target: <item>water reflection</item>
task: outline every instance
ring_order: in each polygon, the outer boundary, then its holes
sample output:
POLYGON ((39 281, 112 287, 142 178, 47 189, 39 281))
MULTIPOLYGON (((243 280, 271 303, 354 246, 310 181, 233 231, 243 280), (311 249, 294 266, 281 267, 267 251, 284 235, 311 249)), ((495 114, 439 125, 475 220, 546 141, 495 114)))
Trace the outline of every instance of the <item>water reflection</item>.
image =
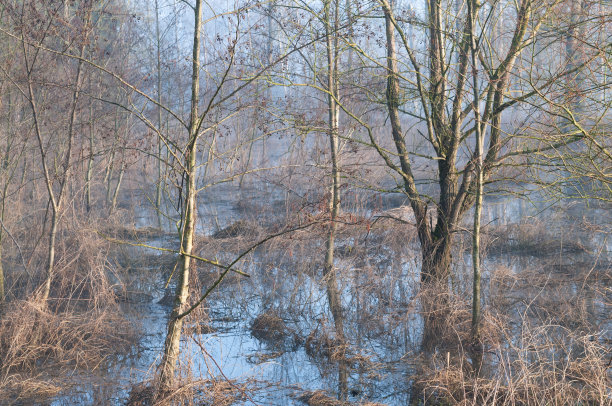
MULTIPOLYGON (((301 392, 321 390, 336 398, 353 402, 369 400, 391 405, 404 405, 409 403, 412 377, 418 370, 418 351, 423 322, 419 314, 418 290, 420 255, 415 244, 409 242, 409 229, 403 234, 390 226, 369 234, 367 239, 359 232, 339 237, 335 285, 342 309, 342 342, 335 341, 334 318, 328 307, 328 288, 321 271, 323 245, 318 237, 306 237, 295 245, 285 242, 256 252, 243 267, 252 275, 249 279, 233 278, 222 284, 206 303, 210 328, 183 338, 182 362, 194 377, 224 376, 231 380, 266 382, 265 389, 253 391, 252 398, 258 403, 284 405, 301 404, 297 399, 301 392), (298 346, 280 346, 255 338, 251 331, 253 320, 266 311, 274 311, 297 337, 298 346), (314 351, 308 351, 305 344, 309 336, 319 341, 314 351)), ((483 261, 483 283, 484 309, 505 309, 510 317, 507 346, 519 346, 521 335, 529 322, 554 321, 567 329, 587 328, 573 324, 580 320, 592 320, 590 331, 605 331, 603 339, 610 339, 609 296, 604 277, 609 269, 610 240, 605 232, 574 231, 570 237, 562 232, 578 222, 590 221, 610 225, 609 213, 595 210, 576 213, 539 206, 519 200, 503 201, 486 202, 483 223, 496 226, 530 221, 535 214, 548 227, 558 229, 561 237, 575 240, 591 248, 586 252, 566 252, 556 246, 552 255, 526 255, 512 250, 495 252, 483 261)), ((122 282, 132 290, 148 294, 151 298, 144 303, 126 302, 123 307, 141 327, 142 337, 134 352, 100 370, 103 386, 92 376, 89 383, 67 397, 56 399, 53 404, 91 404, 101 397, 119 405, 126 400, 131 384, 152 376, 162 348, 168 309, 156 302, 162 297, 166 275, 150 268, 127 273, 122 282)), ((243 214, 230 196, 221 201, 204 201, 214 209, 219 227, 243 214)), ((470 257, 457 252, 456 279, 452 282, 455 292, 469 292, 470 257)), ((483 362, 483 374, 501 361, 489 347, 483 362)), ((204 285, 218 271, 202 268, 200 275, 204 285)), ((212 222, 202 222, 200 231, 204 233, 218 227, 212 222)))

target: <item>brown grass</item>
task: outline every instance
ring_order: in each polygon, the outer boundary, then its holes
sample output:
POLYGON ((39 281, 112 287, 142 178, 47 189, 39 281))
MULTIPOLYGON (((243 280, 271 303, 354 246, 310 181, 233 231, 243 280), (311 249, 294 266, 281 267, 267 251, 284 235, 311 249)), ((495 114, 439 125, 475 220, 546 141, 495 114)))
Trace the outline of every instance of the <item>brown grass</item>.
POLYGON ((576 335, 568 332, 568 337, 574 342, 569 348, 554 341, 556 333, 544 327, 523 332, 525 340, 520 345, 497 349, 488 353, 480 376, 475 376, 466 355, 457 357, 449 353, 436 355, 429 364, 431 369, 416 380, 421 392, 419 399, 427 404, 436 405, 589 405, 610 405, 610 377, 609 370, 610 348, 587 336, 576 335))
POLYGON ((46 304, 42 303, 33 295, 26 292, 14 294, 27 297, 22 299, 14 299, 4 304, 0 325, 0 403, 25 399, 36 401, 50 397, 66 390, 72 383, 66 376, 74 375, 74 371, 93 371, 103 367, 107 358, 126 349, 134 343, 135 337, 133 326, 123 315, 117 303, 113 288, 109 282, 106 267, 107 245, 88 231, 73 230, 65 233, 58 248, 58 257, 50 298, 46 304))
POLYGON ((562 232, 551 228, 550 221, 545 221, 534 219, 530 219, 520 223, 494 227, 489 227, 485 229, 485 246, 487 251, 492 254, 501 253, 514 253, 526 255, 545 255, 558 254, 560 251, 566 254, 571 253, 575 253, 588 252, 588 248, 575 238, 568 238, 579 230, 569 224, 562 232))
POLYGON ((383 404, 370 402, 359 402, 355 403, 337 399, 331 396, 324 391, 320 390, 314 391, 308 391, 304 392, 297 397, 298 400, 305 404, 309 406, 349 406, 353 405, 358 406, 383 406, 383 404))
POLYGON ((612 371, 612 346, 602 326, 596 324, 588 304, 602 297, 604 307, 610 308, 605 292, 598 289, 598 281, 606 276, 592 270, 587 270, 569 275, 555 275, 527 269, 517 275, 505 266, 492 270, 489 295, 483 316, 482 341, 485 353, 482 368, 479 374, 474 373, 469 331, 469 303, 453 298, 449 301, 452 305, 448 322, 449 327, 444 337, 447 343, 452 343, 451 338, 455 334, 455 346, 439 346, 430 359, 422 362, 414 378, 420 404, 435 405, 602 405, 611 405, 612 371))
POLYGON ((257 382, 248 380, 243 382, 225 379, 186 379, 177 385, 174 389, 162 394, 156 393, 156 381, 148 381, 134 386, 126 403, 127 406, 156 406, 179 405, 216 406, 228 406, 251 398, 249 394, 259 389, 257 382))
POLYGON ((286 324, 283 319, 278 316, 275 312, 269 311, 256 316, 251 326, 251 334, 256 338, 267 343, 277 345, 293 347, 299 344, 300 340, 295 331, 286 324))

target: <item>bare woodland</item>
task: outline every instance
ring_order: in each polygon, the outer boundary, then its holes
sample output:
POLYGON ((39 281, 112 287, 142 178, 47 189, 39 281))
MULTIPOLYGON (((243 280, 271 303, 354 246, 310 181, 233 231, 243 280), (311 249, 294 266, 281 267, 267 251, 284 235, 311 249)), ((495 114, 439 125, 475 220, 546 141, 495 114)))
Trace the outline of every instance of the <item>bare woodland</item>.
POLYGON ((612 113, 612 3, 607 0, 233 0, 0 0, 0 404, 259 405, 612 405, 612 113))

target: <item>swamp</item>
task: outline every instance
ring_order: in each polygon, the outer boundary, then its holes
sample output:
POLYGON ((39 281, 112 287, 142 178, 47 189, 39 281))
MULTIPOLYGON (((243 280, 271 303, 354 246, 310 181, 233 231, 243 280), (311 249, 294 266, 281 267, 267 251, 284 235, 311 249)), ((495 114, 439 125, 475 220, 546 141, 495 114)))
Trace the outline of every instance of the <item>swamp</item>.
POLYGON ((0 0, 0 393, 0 405, 112 405, 467 406, 612 405, 612 116, 611 112, 612 4, 604 0, 99 0, 0 0))

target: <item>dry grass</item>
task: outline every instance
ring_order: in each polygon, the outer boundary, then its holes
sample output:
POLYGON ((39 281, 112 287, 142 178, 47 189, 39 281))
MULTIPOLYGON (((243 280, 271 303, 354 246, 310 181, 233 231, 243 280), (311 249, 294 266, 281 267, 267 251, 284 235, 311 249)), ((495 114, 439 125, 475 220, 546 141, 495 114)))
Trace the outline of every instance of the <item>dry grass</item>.
POLYGON ((304 392, 297 397, 299 401, 309 406, 352 406, 350 405, 359 406, 384 406, 383 404, 370 402, 359 402, 355 403, 337 399, 331 396, 324 391, 320 390, 315 391, 308 391, 304 392))
POLYGON ((330 396, 325 392, 321 390, 315 391, 308 391, 303 393, 299 395, 297 399, 305 404, 309 406, 347 406, 351 404, 346 401, 339 400, 335 398, 330 396))
POLYGON ((216 406, 228 406, 251 399, 250 394, 261 389, 258 382, 250 380, 242 382, 226 379, 214 379, 186 379, 182 382, 177 384, 174 389, 162 394, 156 392, 156 381, 148 381, 134 386, 126 403, 127 406, 156 406, 179 405, 216 406))
POLYGON ((14 402, 20 399, 35 401, 53 396, 65 390, 73 383, 67 376, 74 375, 74 371, 93 371, 104 367, 105 359, 133 345, 135 338, 133 326, 124 316, 119 307, 105 267, 107 250, 106 244, 89 232, 78 229, 64 234, 58 249, 56 268, 49 300, 44 304, 34 295, 24 292, 13 296, 26 295, 24 299, 14 299, 5 303, 0 321, 0 402, 14 402))
POLYGON ((265 342, 278 343, 282 342, 295 336, 295 331, 288 327, 282 318, 280 318, 275 312, 268 311, 257 316, 254 320, 251 326, 251 334, 256 338, 265 342))
POLYGON ((482 322, 483 363, 479 375, 474 372, 469 333, 469 305, 453 297, 448 326, 454 327, 443 336, 448 343, 454 332, 456 346, 439 346, 431 358, 422 363, 414 378, 420 404, 433 405, 537 405, 612 405, 612 346, 604 325, 593 312, 598 309, 592 305, 600 300, 604 308, 610 309, 609 294, 601 290, 601 280, 607 280, 605 273, 587 270, 569 275, 544 273, 540 270, 523 270, 519 275, 504 267, 499 267, 492 271, 486 309, 482 322))
MULTIPOLYGON (((415 229, 388 217, 369 224, 363 219, 351 224, 341 224, 338 231, 339 255, 343 268, 338 270, 340 284, 356 295, 360 308, 346 308, 346 325, 360 322, 367 340, 393 341, 394 329, 409 324, 427 300, 444 304, 444 325, 432 358, 422 362, 414 378, 422 403, 434 405, 608 405, 610 392, 610 349, 607 343, 587 332, 597 331, 583 300, 587 295, 583 288, 572 294, 574 287, 600 284, 605 277, 592 269, 558 271, 553 258, 547 257, 544 269, 524 269, 518 274, 509 267, 499 267, 484 278, 485 303, 481 331, 485 352, 483 369, 477 378, 472 371, 470 325, 470 279, 455 271, 452 293, 442 295, 436 290, 419 290, 418 276, 419 262, 415 229), (393 293, 393 287, 403 284, 409 286, 404 299, 393 293), (404 267, 407 261, 415 264, 407 272, 404 267), (406 280, 411 271, 416 275, 414 281, 406 280)), ((300 288, 296 285, 285 291, 285 284, 301 283, 305 280, 321 283, 321 262, 327 228, 322 224, 269 242, 260 248, 261 256, 251 255, 246 261, 259 261, 250 280, 231 273, 223 284, 232 294, 244 287, 248 296, 251 280, 271 282, 262 289, 261 303, 273 303, 281 295, 285 295, 276 312, 265 312, 254 316, 251 333, 274 346, 288 337, 308 335, 304 343, 307 352, 315 362, 328 363, 345 362, 351 368, 384 373, 391 367, 359 354, 360 349, 334 339, 333 328, 300 329, 298 321, 310 317, 311 322, 319 319, 304 302, 294 308, 291 295, 300 288)), ((187 373, 174 392, 160 400, 159 404, 229 404, 244 399, 243 386, 231 381, 198 380, 187 373)), ((201 255, 223 251, 224 260, 256 241, 257 236, 240 232, 220 238, 199 238, 197 244, 201 255)), ((512 238, 544 252, 559 252, 551 234, 535 223, 508 227, 512 238)), ((320 391, 302 393, 300 400, 307 404, 336 406, 348 404, 320 391)), ((218 271, 198 264, 199 282, 206 286, 218 275, 218 271)), ((224 294, 228 305, 238 306, 235 296, 224 294)), ((408 360, 416 349, 401 359, 408 360)), ((139 400, 135 390, 134 401, 139 400)))
POLYGON ((436 354, 429 364, 429 370, 416 379, 420 392, 419 398, 424 404, 439 405, 580 405, 610 405, 610 375, 609 370, 610 348, 589 336, 575 335, 568 331, 564 338, 572 344, 559 344, 557 326, 548 326, 522 332, 524 340, 516 346, 510 345, 490 351, 486 356, 480 376, 476 377, 466 355, 436 354))
POLYGON ((260 235, 261 227, 257 223, 244 220, 240 220, 233 223, 226 227, 215 232, 212 236, 212 238, 217 239, 225 239, 239 237, 254 238, 260 235))
POLYGON ((567 238, 568 235, 574 234, 579 231, 574 227, 569 225, 562 231, 551 227, 551 221, 544 221, 530 218, 520 223, 494 227, 489 227, 485 229, 485 246, 487 251, 492 254, 505 253, 515 253, 525 255, 543 255, 558 254, 560 251, 566 254, 571 253, 575 253, 588 252, 588 248, 575 238, 567 238))
POLYGON ((305 341, 305 349, 307 354, 311 357, 316 359, 327 358, 334 361, 344 360, 347 355, 348 345, 346 342, 335 337, 336 333, 330 328, 323 325, 319 322, 316 328, 310 332, 305 341))

